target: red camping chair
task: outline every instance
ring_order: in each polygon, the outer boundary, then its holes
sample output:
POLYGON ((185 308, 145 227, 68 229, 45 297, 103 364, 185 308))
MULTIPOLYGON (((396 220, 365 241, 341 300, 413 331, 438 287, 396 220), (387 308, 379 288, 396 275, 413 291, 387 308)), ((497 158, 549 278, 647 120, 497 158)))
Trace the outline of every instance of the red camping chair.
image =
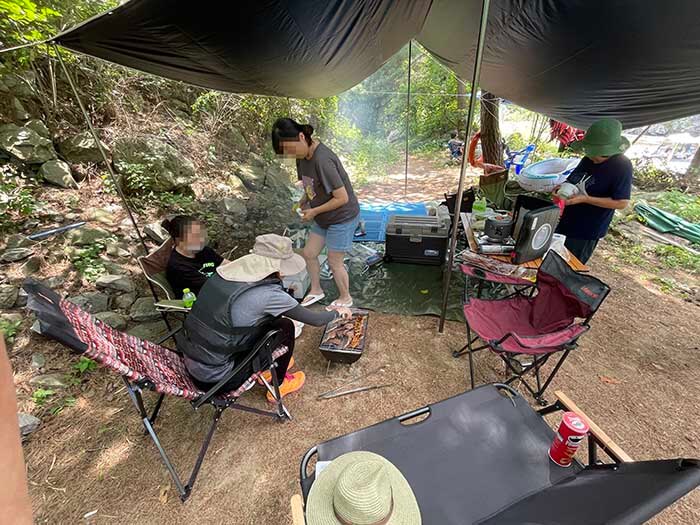
POLYGON ((505 381, 508 385, 518 378, 539 403, 546 404, 543 394, 571 351, 577 347, 579 337, 589 330, 589 322, 610 291, 610 287, 595 277, 574 271, 557 253, 549 251, 538 271, 535 291, 530 281, 496 274, 463 264, 461 268, 467 276, 517 287, 516 291, 503 299, 487 300, 465 296, 463 308, 467 327, 467 344, 459 351, 452 353, 456 357, 468 352, 471 385, 474 389, 473 353, 488 348, 502 358, 510 377, 505 381), (559 352, 563 353, 543 383, 539 372, 552 355, 559 352), (537 384, 535 389, 523 378, 528 372, 534 372, 537 384), (513 358, 517 355, 531 356, 532 362, 523 363, 513 358), (473 346, 479 338, 486 344, 477 347, 473 346))
POLYGON ((56 292, 33 280, 27 280, 23 286, 28 295, 28 308, 36 314, 41 334, 56 340, 73 350, 97 362, 122 377, 129 396, 137 411, 147 434, 154 442, 183 502, 189 497, 214 433, 224 410, 229 407, 281 420, 291 418, 280 396, 275 361, 289 350, 279 343, 280 330, 271 330, 261 338, 251 352, 242 357, 239 364, 207 392, 200 390, 193 382, 187 372, 181 355, 169 349, 113 329, 70 302, 60 298, 56 292), (186 483, 179 477, 153 428, 163 401, 166 395, 188 399, 195 410, 207 404, 213 407, 213 418, 190 475, 186 483), (256 383, 259 378, 276 399, 275 410, 264 410, 239 404, 238 399, 256 383), (254 374, 235 391, 222 390, 223 386, 240 371, 252 364, 254 374), (156 391, 159 395, 151 412, 147 411, 142 394, 146 390, 156 391), (271 370, 272 385, 261 375, 264 370, 271 370))

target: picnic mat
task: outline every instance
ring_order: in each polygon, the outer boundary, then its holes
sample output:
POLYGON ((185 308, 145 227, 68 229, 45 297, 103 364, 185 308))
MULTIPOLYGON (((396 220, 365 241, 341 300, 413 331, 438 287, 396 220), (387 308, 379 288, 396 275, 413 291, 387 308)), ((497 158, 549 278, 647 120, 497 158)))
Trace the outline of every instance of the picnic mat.
MULTIPOLYGON (((392 263, 383 263, 363 273, 364 266, 351 261, 349 267, 351 290, 355 307, 391 314, 412 315, 440 315, 442 300, 442 288, 443 272, 442 267, 392 263)), ((464 275, 460 272, 453 272, 447 314, 447 320, 463 321, 462 304, 462 296, 464 292, 464 275)), ((336 283, 332 280, 321 280, 326 296, 323 303, 328 304, 338 296, 336 283)))
POLYGON ((391 202, 384 201, 377 201, 373 202, 360 202, 360 217, 365 223, 366 235, 359 237, 355 237, 355 242, 385 242, 385 236, 386 226, 389 220, 392 215, 410 215, 423 216, 427 215, 427 211, 425 203, 391 202))
POLYGON ((669 233, 683 238, 693 243, 700 243, 700 224, 692 223, 676 215, 653 206, 644 201, 641 201, 634 206, 634 209, 640 219, 641 222, 662 233, 669 233))

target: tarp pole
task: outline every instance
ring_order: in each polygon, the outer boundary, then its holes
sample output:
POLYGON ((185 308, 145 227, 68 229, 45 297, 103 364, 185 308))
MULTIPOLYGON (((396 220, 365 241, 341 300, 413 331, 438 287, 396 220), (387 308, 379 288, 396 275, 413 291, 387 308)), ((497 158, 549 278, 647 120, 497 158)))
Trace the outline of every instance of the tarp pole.
POLYGON ((409 140, 410 118, 410 106, 411 84, 411 73, 412 51, 412 40, 409 41, 408 60, 408 82, 406 108, 405 153, 405 173, 404 196, 405 199, 407 195, 408 175, 409 140))
POLYGON ((639 133, 635 139, 631 142, 630 147, 636 143, 646 132, 650 129, 651 125, 648 125, 639 133))
POLYGON ((126 198, 119 184, 108 157, 96 132, 93 126, 90 118, 83 104, 73 80, 62 58, 57 45, 53 44, 55 53, 58 57, 59 62, 73 92, 85 120, 108 170, 110 177, 127 213, 130 220, 136 232, 138 238, 146 254, 148 253, 148 248, 142 235, 126 198))
MULTIPOLYGON (((466 154, 462 154, 460 173, 454 217, 450 242, 447 266, 445 271, 443 296, 443 300, 439 324, 439 332, 443 333, 444 329, 452 272, 457 241, 458 228, 460 220, 461 207, 464 189, 464 182, 466 167, 466 154)), ((471 90, 467 115, 465 140, 469 140, 476 99, 476 91, 479 80, 488 16, 490 0, 482 0, 482 10, 471 85, 471 90)))

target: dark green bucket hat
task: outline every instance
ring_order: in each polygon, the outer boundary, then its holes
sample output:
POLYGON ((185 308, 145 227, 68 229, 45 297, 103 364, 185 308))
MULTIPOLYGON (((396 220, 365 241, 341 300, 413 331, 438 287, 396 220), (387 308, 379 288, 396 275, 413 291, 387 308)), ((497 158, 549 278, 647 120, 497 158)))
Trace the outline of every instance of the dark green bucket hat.
POLYGON ((602 119, 595 122, 590 126, 582 140, 574 142, 570 146, 572 150, 578 152, 583 151, 588 157, 609 156, 624 152, 630 145, 629 141, 622 135, 622 126, 621 122, 615 119, 602 119))

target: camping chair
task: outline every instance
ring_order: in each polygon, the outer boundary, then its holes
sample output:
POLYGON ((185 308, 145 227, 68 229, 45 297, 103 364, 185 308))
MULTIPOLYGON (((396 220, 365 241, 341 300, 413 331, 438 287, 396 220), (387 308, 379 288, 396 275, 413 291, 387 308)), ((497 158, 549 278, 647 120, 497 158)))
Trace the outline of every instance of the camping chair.
POLYGON ((543 417, 553 412, 571 410, 588 419, 564 394, 557 392, 558 402, 536 412, 519 393, 505 385, 491 383, 453 397, 314 446, 302 458, 300 471, 302 497, 292 496, 292 513, 295 525, 304 525, 304 511, 302 507, 322 466, 343 454, 358 450, 376 453, 391 461, 407 479, 416 497, 425 524, 462 525, 478 523, 503 525, 528 523, 577 525, 642 523, 700 485, 700 461, 691 459, 656 460, 635 462, 589 419, 588 460, 585 464, 575 460, 570 467, 560 467, 548 458, 548 451, 555 434, 543 417), (601 449, 609 459, 597 457, 601 449), (312 472, 308 469, 314 458, 316 462, 312 472))
POLYGON ((168 238, 156 249, 147 255, 138 257, 137 261, 150 285, 152 289, 161 291, 166 298, 155 303, 156 309, 166 312, 172 312, 187 313, 191 309, 185 306, 183 301, 177 299, 173 290, 166 277, 166 269, 171 254, 174 248, 174 244, 172 239, 168 238))
POLYGON ((232 370, 207 392, 200 390, 192 381, 186 370, 182 356, 166 348, 113 329, 70 302, 60 298, 56 292, 33 280, 28 280, 23 286, 28 295, 28 308, 36 314, 40 327, 40 333, 58 341, 68 347, 120 375, 143 424, 145 431, 154 442, 183 502, 189 497, 206 453, 223 412, 229 407, 278 419, 291 419, 279 393, 279 382, 276 371, 276 360, 287 352, 289 348, 280 345, 281 331, 273 330, 264 335, 251 352, 232 370), (196 411, 206 404, 214 408, 213 418, 190 475, 186 483, 180 478, 165 451, 154 429, 154 424, 166 395, 186 398, 196 411), (244 392, 253 387, 259 378, 276 399, 275 409, 270 411, 242 405, 237 402, 244 392), (252 363, 254 374, 234 392, 221 390, 227 381, 252 363), (148 413, 142 396, 143 390, 152 390, 159 394, 152 411, 148 413), (261 375, 264 370, 271 370, 272 385, 261 375))
MULTIPOLYGON (((537 271, 536 294, 532 294, 532 283, 526 280, 489 273, 488 280, 511 284, 517 291, 506 298, 498 300, 485 300, 465 295, 463 308, 467 327, 467 344, 460 350, 452 354, 456 357, 468 352, 471 387, 474 388, 474 372, 473 353, 488 348, 501 357, 506 366, 506 372, 512 375, 504 383, 509 384, 518 379, 540 404, 546 404, 543 394, 571 351, 576 348, 579 337, 588 331, 590 321, 610 291, 609 287, 597 278, 574 271, 556 252, 550 251, 537 271), (552 355, 559 352, 563 352, 548 377, 542 382, 540 371, 552 355), (533 371, 536 379, 536 390, 527 382, 523 376, 533 371), (527 355, 533 360, 529 363, 522 363, 513 357, 527 355), (473 346, 479 338, 486 344, 477 347, 473 346)), ((484 277, 484 272, 463 263, 462 271, 470 277, 484 277)))

